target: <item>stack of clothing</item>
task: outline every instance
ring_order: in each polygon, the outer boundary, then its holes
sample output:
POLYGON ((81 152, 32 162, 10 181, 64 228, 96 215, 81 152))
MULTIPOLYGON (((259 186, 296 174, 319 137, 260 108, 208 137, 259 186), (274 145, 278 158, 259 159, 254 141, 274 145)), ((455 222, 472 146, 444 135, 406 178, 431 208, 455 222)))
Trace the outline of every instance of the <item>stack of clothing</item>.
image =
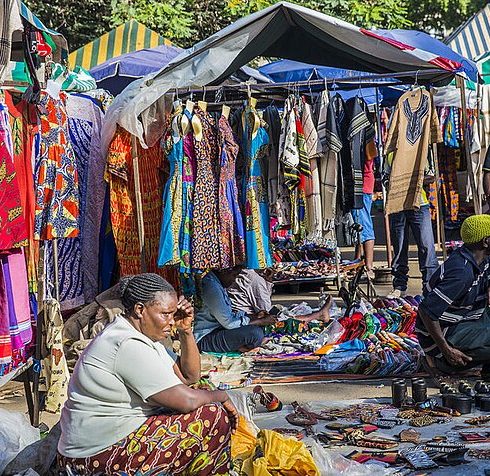
POLYGON ((253 357, 253 367, 251 376, 255 383, 283 383, 331 379, 334 374, 350 374, 352 378, 368 376, 383 376, 413 373, 417 370, 422 352, 414 332, 418 306, 422 298, 418 296, 395 299, 379 299, 372 304, 362 301, 353 307, 349 315, 333 320, 328 324, 313 321, 309 323, 301 322, 292 318, 279 323, 269 330, 270 341, 261 348, 253 357))
POLYGON ((320 367, 326 372, 342 372, 356 374, 383 376, 416 372, 422 352, 414 333, 418 305, 421 297, 407 297, 394 300, 387 299, 377 300, 372 306, 363 302, 354 308, 354 312, 338 321, 345 329, 344 333, 335 345, 328 345, 316 351, 317 354, 324 354, 319 363, 320 367))

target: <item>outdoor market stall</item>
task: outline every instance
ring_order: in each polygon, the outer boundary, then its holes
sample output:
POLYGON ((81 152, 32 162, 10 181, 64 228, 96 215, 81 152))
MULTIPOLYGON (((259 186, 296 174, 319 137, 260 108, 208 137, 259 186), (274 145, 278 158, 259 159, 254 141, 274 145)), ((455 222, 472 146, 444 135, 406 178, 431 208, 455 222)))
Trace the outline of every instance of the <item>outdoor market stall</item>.
MULTIPOLYGON (((32 258, 42 242, 43 294, 39 301, 49 301, 54 329, 60 333, 61 311, 69 311, 93 300, 98 293, 110 287, 121 276, 147 271, 159 273, 188 295, 196 295, 200 276, 212 269, 224 269, 242 263, 254 270, 273 265, 272 241, 289 240, 298 251, 311 245, 323 277, 339 275, 338 255, 335 250, 333 227, 338 214, 347 214, 359 204, 361 154, 380 126, 369 119, 363 98, 355 95, 346 102, 334 92, 345 87, 352 88, 353 79, 327 79, 281 84, 221 84, 255 56, 270 55, 334 64, 346 68, 357 68, 373 73, 356 78, 355 88, 416 83, 413 91, 432 101, 419 84, 445 84, 465 68, 461 63, 398 42, 298 6, 282 3, 242 20, 175 57, 165 69, 131 83, 106 111, 111 99, 107 93, 94 89, 90 78, 54 74, 40 97, 41 108, 28 140, 38 137, 42 146, 39 153, 32 145, 23 152, 25 158, 35 154, 34 184, 38 201, 31 196, 25 211, 32 223, 32 230, 26 232, 32 245, 25 250, 32 258), (54 166, 51 161, 60 154, 61 164, 54 166)), ((372 346, 364 342, 364 350, 377 354, 384 345, 394 346, 401 355, 408 350, 391 335, 384 341, 376 336, 384 330, 396 334, 390 324, 378 322, 367 334, 347 339, 377 337, 372 346)), ((25 271, 32 295, 39 277, 30 258, 25 271)), ((16 103, 15 93, 5 92, 6 102, 16 103)), ((63 399, 51 402, 47 406, 57 411, 63 399)), ((395 313, 405 302, 391 303, 395 313)), ((58 335, 56 351, 62 352, 58 335)), ((65 378, 57 391, 67 387, 65 378)), ((12 138, 18 131, 10 125, 12 138)))

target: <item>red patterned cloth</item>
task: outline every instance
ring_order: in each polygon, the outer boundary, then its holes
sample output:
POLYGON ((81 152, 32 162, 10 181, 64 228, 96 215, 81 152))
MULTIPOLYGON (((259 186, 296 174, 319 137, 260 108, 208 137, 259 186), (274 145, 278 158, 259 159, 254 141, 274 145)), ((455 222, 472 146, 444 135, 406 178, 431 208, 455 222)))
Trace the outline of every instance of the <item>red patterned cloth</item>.
POLYGON ((148 476, 168 474, 173 476, 184 475, 189 476, 228 475, 230 467, 230 443, 231 431, 227 413, 221 405, 212 404, 203 406, 191 413, 182 415, 158 415, 150 417, 140 428, 98 455, 85 458, 75 458, 59 457, 59 462, 62 467, 69 466, 81 474, 112 475, 124 476, 138 474, 148 476))
POLYGON ((12 137, 6 105, 0 104, 0 252, 27 245, 28 234, 22 206, 22 202, 13 159, 13 150, 12 137))
POLYGON ((29 244, 26 250, 26 255, 29 287, 32 292, 37 292, 37 264, 39 260, 39 243, 34 240, 35 205, 35 190, 32 164, 33 142, 38 129, 38 119, 35 105, 28 103, 21 94, 5 91, 5 103, 8 109, 10 124, 12 132, 13 152, 13 160, 16 172, 27 231, 29 244))

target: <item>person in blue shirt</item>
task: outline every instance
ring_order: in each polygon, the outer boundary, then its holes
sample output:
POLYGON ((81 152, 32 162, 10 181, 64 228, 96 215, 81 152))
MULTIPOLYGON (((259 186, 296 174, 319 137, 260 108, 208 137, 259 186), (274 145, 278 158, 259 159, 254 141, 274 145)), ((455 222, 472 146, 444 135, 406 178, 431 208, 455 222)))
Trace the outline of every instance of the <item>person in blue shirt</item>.
POLYGON ((233 311, 230 299, 225 289, 234 283, 236 278, 241 271, 241 266, 230 269, 209 272, 202 280, 202 305, 195 316, 194 335, 200 351, 221 353, 234 352, 247 352, 261 345, 265 340, 264 327, 274 324, 278 319, 270 314, 260 318, 249 317, 244 311, 233 311))
POLYGON ((490 215, 475 215, 467 218, 462 224, 461 234, 464 244, 453 252, 448 258, 436 271, 427 283, 424 293, 424 298, 419 307, 416 330, 420 344, 424 350, 426 362, 430 370, 450 374, 455 372, 482 365, 482 375, 490 375, 490 314, 487 309, 490 269, 490 215))

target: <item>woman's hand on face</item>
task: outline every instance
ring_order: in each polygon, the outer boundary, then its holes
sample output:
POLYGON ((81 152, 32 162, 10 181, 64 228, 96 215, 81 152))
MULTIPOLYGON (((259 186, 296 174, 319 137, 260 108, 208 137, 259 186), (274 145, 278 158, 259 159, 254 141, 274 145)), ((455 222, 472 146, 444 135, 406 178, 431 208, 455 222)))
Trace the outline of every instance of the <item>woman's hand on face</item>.
POLYGON ((228 399, 223 404, 224 409, 227 411, 230 422, 232 433, 235 433, 238 427, 239 419, 239 414, 235 406, 231 401, 232 400, 228 399))
POLYGON ((178 303, 177 307, 177 311, 174 317, 175 322, 175 326, 177 330, 185 332, 192 331, 192 326, 194 319, 194 309, 192 304, 183 296, 181 296, 178 303))

